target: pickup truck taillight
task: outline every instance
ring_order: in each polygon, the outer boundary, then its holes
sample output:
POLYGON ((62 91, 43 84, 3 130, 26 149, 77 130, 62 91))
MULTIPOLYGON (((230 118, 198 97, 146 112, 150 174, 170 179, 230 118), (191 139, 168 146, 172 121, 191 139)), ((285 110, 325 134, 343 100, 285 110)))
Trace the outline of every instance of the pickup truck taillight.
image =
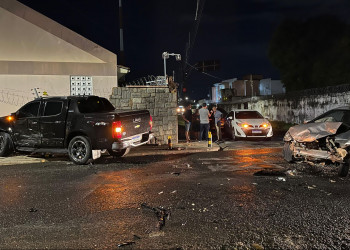
POLYGON ((150 116, 150 123, 149 121, 150 126, 150 130, 152 130, 153 124, 152 116, 150 116))
POLYGON ((121 121, 117 121, 112 123, 112 137, 115 139, 120 139, 122 136, 123 129, 121 121))

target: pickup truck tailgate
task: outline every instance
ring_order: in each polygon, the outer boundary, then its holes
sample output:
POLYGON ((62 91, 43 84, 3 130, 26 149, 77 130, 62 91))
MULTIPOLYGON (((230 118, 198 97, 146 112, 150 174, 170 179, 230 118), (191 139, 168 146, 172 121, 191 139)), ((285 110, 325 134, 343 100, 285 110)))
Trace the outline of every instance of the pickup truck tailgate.
POLYGON ((120 112, 120 114, 118 111, 118 120, 120 120, 122 125, 123 130, 121 139, 148 132, 150 131, 150 116, 149 111, 145 110, 141 110, 141 111, 120 112))

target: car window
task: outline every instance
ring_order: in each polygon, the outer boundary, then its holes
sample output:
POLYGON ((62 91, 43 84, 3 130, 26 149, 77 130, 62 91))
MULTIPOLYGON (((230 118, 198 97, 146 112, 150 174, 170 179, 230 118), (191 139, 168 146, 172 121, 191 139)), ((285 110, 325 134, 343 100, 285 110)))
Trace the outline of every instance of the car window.
POLYGON ((344 111, 340 110, 336 110, 338 111, 333 111, 325 114, 321 116, 315 120, 313 121, 317 123, 320 122, 342 122, 342 119, 344 115, 344 111))
POLYGON ((39 108, 40 104, 40 102, 31 102, 33 103, 29 103, 22 107, 18 112, 18 118, 35 117, 38 115, 39 108))
POLYGON ((89 97, 86 99, 82 99, 78 101, 78 106, 79 112, 84 113, 90 113, 103 112, 107 112, 115 110, 114 106, 110 103, 107 99, 94 96, 93 97, 89 97))
POLYGON ((263 117, 259 112, 255 111, 236 111, 235 116, 236 119, 262 119, 263 117))
POLYGON ((44 115, 45 116, 52 116, 60 114, 62 110, 63 104, 63 102, 59 101, 48 101, 45 106, 44 115))

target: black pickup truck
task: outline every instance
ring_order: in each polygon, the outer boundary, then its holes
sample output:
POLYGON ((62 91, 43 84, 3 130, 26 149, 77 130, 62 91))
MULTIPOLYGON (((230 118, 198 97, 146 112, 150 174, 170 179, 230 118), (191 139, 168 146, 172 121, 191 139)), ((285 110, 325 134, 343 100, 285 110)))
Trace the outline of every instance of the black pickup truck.
POLYGON ((9 116, 0 118, 0 156, 4 157, 16 152, 45 153, 67 153, 72 161, 77 164, 86 164, 92 157, 93 152, 101 152, 98 150, 107 150, 110 155, 120 157, 125 155, 129 152, 130 148, 142 145, 150 141, 154 137, 151 132, 152 126, 152 118, 147 110, 133 111, 118 111, 114 107, 107 99, 96 96, 67 96, 65 97, 48 97, 38 98, 26 104, 17 111, 9 116))

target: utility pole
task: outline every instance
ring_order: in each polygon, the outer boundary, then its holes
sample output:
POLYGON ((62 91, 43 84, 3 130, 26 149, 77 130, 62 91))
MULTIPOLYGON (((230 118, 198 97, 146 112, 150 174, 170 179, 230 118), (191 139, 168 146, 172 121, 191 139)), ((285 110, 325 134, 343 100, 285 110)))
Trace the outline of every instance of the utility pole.
POLYGON ((123 26, 122 9, 122 0, 119 0, 119 18, 120 36, 120 52, 119 65, 124 65, 125 67, 125 57, 124 52, 123 35, 123 26))

